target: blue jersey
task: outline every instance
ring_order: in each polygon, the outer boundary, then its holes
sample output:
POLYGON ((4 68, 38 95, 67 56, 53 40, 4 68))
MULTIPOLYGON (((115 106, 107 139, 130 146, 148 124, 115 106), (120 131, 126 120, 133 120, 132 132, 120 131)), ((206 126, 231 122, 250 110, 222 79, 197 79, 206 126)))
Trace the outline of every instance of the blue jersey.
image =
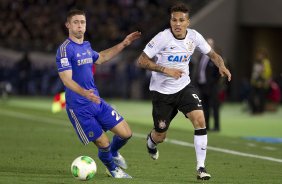
MULTIPOLYGON (((95 86, 92 70, 93 65, 99 57, 99 55, 96 51, 92 50, 90 43, 88 41, 84 41, 82 44, 74 43, 69 37, 61 44, 57 51, 56 57, 56 61, 58 70, 58 72, 62 72, 66 70, 72 70, 72 79, 77 83, 84 89, 93 89, 95 95, 99 96, 99 94, 96 85, 95 86)), ((91 103, 91 101, 66 87, 66 102, 68 107, 73 108, 85 106, 91 103)))

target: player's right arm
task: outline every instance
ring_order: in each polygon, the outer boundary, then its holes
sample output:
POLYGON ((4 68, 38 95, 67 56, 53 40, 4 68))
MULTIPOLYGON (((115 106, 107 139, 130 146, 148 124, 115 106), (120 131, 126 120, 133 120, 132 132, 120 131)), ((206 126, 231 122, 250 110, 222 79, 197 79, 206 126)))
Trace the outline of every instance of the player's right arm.
POLYGON ((138 61, 137 63, 139 67, 152 71, 163 73, 176 79, 180 78, 181 76, 184 72, 181 70, 173 68, 169 68, 162 66, 161 66, 157 64, 149 58, 146 54, 147 53, 141 52, 143 53, 139 56, 138 61))
POLYGON ((79 94, 96 103, 100 103, 100 98, 93 93, 94 92, 93 89, 87 90, 83 88, 73 80, 72 79, 72 70, 65 70, 61 72, 59 72, 59 75, 63 83, 66 87, 79 94))

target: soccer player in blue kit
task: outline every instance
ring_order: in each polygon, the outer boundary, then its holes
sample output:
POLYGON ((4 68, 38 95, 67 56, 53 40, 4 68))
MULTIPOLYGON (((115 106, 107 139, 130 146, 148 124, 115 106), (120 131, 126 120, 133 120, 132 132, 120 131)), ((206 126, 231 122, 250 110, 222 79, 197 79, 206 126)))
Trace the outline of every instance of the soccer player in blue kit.
POLYGON ((121 169, 128 169, 125 160, 118 151, 125 145, 132 135, 132 132, 127 123, 119 113, 115 110, 101 98, 100 98, 98 90, 94 82, 92 71, 93 64, 99 65, 109 60, 118 54, 127 46, 140 37, 141 33, 137 31, 130 34, 120 43, 108 49, 102 51, 98 53, 92 49, 89 42, 84 40, 84 34, 86 30, 86 19, 85 12, 80 10, 72 10, 68 12, 66 24, 69 33, 69 37, 61 44, 57 51, 56 60, 59 75, 66 88, 66 110, 69 118, 76 132, 82 143, 86 145, 90 142, 94 142, 98 149, 98 156, 107 168, 107 174, 112 177, 117 178, 133 178, 121 169), (105 132, 109 130, 115 134, 111 143, 105 133, 105 132))

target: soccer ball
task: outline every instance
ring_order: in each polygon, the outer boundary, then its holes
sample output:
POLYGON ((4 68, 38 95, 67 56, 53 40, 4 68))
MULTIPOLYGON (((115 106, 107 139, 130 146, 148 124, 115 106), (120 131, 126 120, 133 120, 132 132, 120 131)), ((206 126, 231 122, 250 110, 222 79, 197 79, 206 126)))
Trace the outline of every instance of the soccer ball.
POLYGON ((95 175, 97 171, 97 167, 95 162, 91 157, 87 156, 78 156, 72 163, 71 168, 71 172, 74 177, 79 180, 83 180, 84 181, 92 179, 95 175))

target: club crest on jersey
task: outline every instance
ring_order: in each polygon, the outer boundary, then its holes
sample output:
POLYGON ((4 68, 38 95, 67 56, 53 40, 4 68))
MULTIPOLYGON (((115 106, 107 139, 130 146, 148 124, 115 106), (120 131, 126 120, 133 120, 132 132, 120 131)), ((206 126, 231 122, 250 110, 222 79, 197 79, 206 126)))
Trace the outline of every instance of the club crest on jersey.
POLYGON ((172 55, 168 56, 168 61, 173 62, 189 62, 191 57, 190 55, 188 58, 188 55, 182 55, 178 56, 180 55, 173 56, 175 55, 172 55))
POLYGON ((186 43, 188 52, 193 52, 194 48, 193 41, 189 41, 186 43))
POLYGON ((166 121, 164 120, 160 120, 158 121, 159 125, 159 128, 162 129, 166 128, 166 121))
POLYGON ((87 49, 87 53, 90 57, 91 56, 91 52, 87 49))
POLYGON ((61 65, 62 67, 66 67, 70 65, 68 59, 69 58, 62 58, 60 59, 61 65))
POLYGON ((94 137, 94 132, 92 131, 91 130, 88 134, 89 137, 94 137))

